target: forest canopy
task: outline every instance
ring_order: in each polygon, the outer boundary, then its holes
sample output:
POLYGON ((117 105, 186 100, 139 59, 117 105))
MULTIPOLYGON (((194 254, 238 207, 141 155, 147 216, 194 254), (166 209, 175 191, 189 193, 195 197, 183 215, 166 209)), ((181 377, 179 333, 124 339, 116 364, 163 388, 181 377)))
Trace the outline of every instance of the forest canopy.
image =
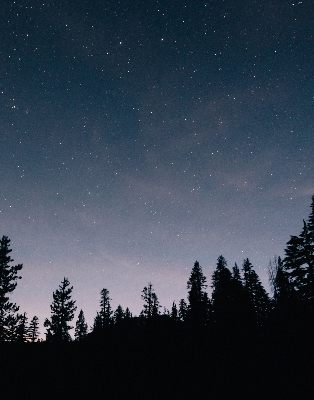
MULTIPOLYGON (((99 310, 95 315, 93 325, 89 328, 86 323, 83 309, 80 310, 75 326, 70 325, 76 310, 76 301, 72 299, 72 289, 69 280, 65 277, 53 295, 51 306, 51 317, 44 320, 46 342, 68 342, 73 340, 70 331, 75 328, 75 342, 102 338, 108 331, 117 330, 143 329, 154 326, 159 329, 178 329, 182 327, 197 327, 210 332, 218 332, 232 330, 236 332, 264 332, 275 326, 284 331, 286 327, 312 329, 314 290, 314 197, 313 195, 310 214, 307 220, 303 220, 303 226, 299 235, 292 235, 286 246, 284 258, 276 257, 269 264, 269 280, 272 291, 271 297, 266 291, 249 259, 244 259, 240 267, 236 264, 230 269, 225 258, 220 254, 210 282, 204 275, 200 263, 196 260, 187 281, 187 299, 180 299, 177 304, 174 300, 170 311, 160 305, 157 295, 151 281, 144 287, 141 294, 143 309, 138 317, 134 317, 128 307, 124 310, 120 305, 113 311, 108 288, 103 288, 100 292, 99 310), (208 282, 213 291, 210 298, 207 292, 208 282)), ((10 294, 15 290, 22 265, 12 265, 10 239, 4 235, 0 242, 0 342, 36 342, 39 338, 39 323, 37 315, 28 323, 27 313, 20 314, 18 305, 10 302, 10 294)))

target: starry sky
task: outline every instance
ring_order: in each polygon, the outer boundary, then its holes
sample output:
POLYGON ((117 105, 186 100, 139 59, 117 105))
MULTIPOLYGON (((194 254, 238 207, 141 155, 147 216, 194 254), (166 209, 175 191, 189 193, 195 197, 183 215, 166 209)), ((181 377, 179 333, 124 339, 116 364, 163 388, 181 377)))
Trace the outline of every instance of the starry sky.
POLYGON ((0 50, 0 162, 0 233, 11 238, 12 258, 24 266, 12 299, 30 319, 36 314, 42 323, 50 314, 52 295, 65 276, 69 279, 78 308, 74 322, 81 307, 90 327, 99 308, 100 290, 109 289, 113 310, 120 304, 137 316, 142 308, 141 291, 150 280, 162 306, 170 309, 173 302, 187 297, 186 284, 195 260, 200 262, 209 287, 218 256, 223 254, 231 270, 236 261, 240 267, 245 257, 249 258, 269 292, 267 269, 270 259, 277 255, 283 256, 285 246, 291 235, 300 234, 303 218, 308 218, 314 187, 313 177, 314 33, 313 19, 314 6, 311 1, 258 0, 231 0, 193 1, 189 0, 105 1, 4 0, 0 16, 1 35, 0 50))

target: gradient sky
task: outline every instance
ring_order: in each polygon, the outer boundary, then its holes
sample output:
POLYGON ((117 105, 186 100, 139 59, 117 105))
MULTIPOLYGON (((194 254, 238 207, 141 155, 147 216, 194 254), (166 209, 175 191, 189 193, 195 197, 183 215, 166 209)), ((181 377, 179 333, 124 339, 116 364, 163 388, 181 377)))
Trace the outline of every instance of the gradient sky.
POLYGON ((227 259, 229 268, 248 257, 268 291, 267 266, 274 255, 284 255, 285 244, 292 234, 298 235, 310 212, 311 197, 314 193, 313 170, 314 41, 313 2, 276 0, 250 1, 217 0, 209 1, 59 1, 16 0, 1 4, 0 83, 0 162, 0 234, 10 237, 14 263, 23 263, 22 277, 12 297, 30 319, 36 314, 42 323, 50 314, 52 295, 65 276, 69 279, 78 308, 74 323, 81 307, 90 327, 98 309, 101 289, 108 288, 114 309, 120 304, 137 316, 142 309, 141 290, 151 281, 162 306, 170 309, 173 302, 187 297, 186 284, 195 260, 199 261, 209 285, 220 253, 227 259))

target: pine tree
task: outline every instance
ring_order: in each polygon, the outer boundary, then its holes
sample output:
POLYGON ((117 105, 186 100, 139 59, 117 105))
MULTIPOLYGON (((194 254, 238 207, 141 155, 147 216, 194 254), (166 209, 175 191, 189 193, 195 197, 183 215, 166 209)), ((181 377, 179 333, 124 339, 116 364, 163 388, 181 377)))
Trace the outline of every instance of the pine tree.
POLYGON ((212 300, 214 316, 215 321, 220 325, 230 325, 230 321, 233 310, 232 307, 232 276, 230 271, 227 267, 227 262, 223 256, 219 256, 217 261, 217 265, 212 277, 212 286, 213 290, 212 295, 212 300))
POLYGON ((109 296, 109 290, 105 289, 102 289, 100 295, 101 295, 100 306, 101 308, 99 313, 101 318, 102 328, 108 327, 111 323, 112 322, 111 318, 112 312, 111 305, 110 303, 111 299, 109 296))
POLYGON ((81 309, 79 313, 78 318, 76 322, 75 333, 75 340, 78 341, 82 341, 87 336, 88 328, 87 324, 85 321, 83 310, 81 309))
POLYGON ((284 259, 284 268, 288 275, 293 288, 298 299, 303 301, 307 301, 309 306, 313 307, 312 303, 314 302, 314 195, 312 196, 311 211, 308 221, 309 222, 303 221, 303 228, 299 236, 291 236, 289 241, 287 243, 287 247, 285 250, 286 257, 284 259))
POLYGON ((309 239, 312 246, 314 246, 314 194, 312 197, 311 210, 311 212, 309 216, 307 225, 309 234, 309 239))
POLYGON ((239 268, 238 267, 236 262, 234 266, 232 269, 232 281, 237 283, 238 285, 242 287, 242 282, 239 268))
POLYGON ((280 257, 274 257, 273 261, 270 261, 268 271, 269 277, 269 281, 273 296, 271 300, 271 309, 269 319, 269 321, 273 328, 273 332, 280 332, 282 336, 292 332, 290 328, 292 321, 298 319, 299 312, 298 307, 298 302, 296 301, 295 292, 289 280, 289 277, 284 267, 283 262, 280 257))
POLYGON ((273 300, 276 305, 287 301, 291 296, 291 286, 289 281, 289 277, 284 268, 283 262, 280 257, 274 257, 274 260, 269 262, 268 276, 269 274, 269 281, 273 294, 273 300))
POLYGON ((22 263, 15 266, 11 266, 8 264, 14 261, 9 254, 12 250, 10 248, 10 239, 4 235, 0 241, 0 342, 10 340, 13 338, 12 333, 17 326, 20 318, 17 315, 19 308, 16 304, 10 303, 8 295, 13 292, 17 285, 17 280, 22 278, 17 274, 22 268, 22 263))
POLYGON ((314 298, 314 278, 313 274, 314 264, 314 244, 312 244, 311 239, 312 234, 309 230, 307 223, 303 220, 303 228, 299 236, 291 236, 290 240, 287 243, 287 247, 285 250, 286 257, 284 259, 284 266, 290 280, 299 300, 309 300, 314 298))
POLYGON ((314 195, 312 196, 311 211, 307 224, 308 242, 309 264, 309 277, 308 277, 310 288, 310 296, 309 296, 312 301, 314 300, 314 195))
POLYGON ((28 331, 28 335, 31 341, 32 342, 34 343, 38 338, 40 333, 39 330, 39 320, 37 316, 34 316, 31 321, 29 325, 28 331))
POLYGON ((129 309, 128 306, 125 311, 125 319, 131 319, 132 318, 132 314, 129 309))
POLYGON ((128 327, 130 327, 131 326, 133 322, 132 317, 132 313, 131 313, 129 308, 127 307, 124 313, 123 326, 128 327))
POLYGON ((159 308, 161 307, 159 304, 158 298, 153 289, 152 286, 151 282, 149 282, 147 287, 146 287, 142 290, 142 294, 141 296, 144 301, 144 306, 143 304, 144 309, 141 311, 141 315, 149 320, 155 318, 160 315, 159 308))
POLYGON ((68 322, 72 321, 74 317, 74 313, 77 308, 75 305, 75 301, 71 299, 73 287, 69 287, 70 283, 66 277, 59 286, 59 290, 53 293, 53 302, 50 307, 51 307, 51 320, 46 319, 44 325, 47 329, 47 333, 46 336, 48 340, 59 342, 64 342, 72 340, 69 332, 73 327, 68 325, 68 322))
POLYGON ((259 327, 263 327, 265 323, 267 315, 268 315, 270 306, 269 298, 256 273, 253 269, 253 267, 248 258, 243 261, 243 275, 244 273, 243 283, 244 291, 247 297, 249 303, 248 310, 248 318, 252 317, 252 321, 259 327))
POLYGON ((28 319, 26 315, 26 313, 25 312, 22 316, 21 314, 19 320, 20 318, 19 324, 17 328, 17 341, 21 343, 24 342, 28 341, 29 338, 28 331, 27 323, 28 319))
POLYGON ((187 316, 188 308, 186 301, 183 299, 181 299, 179 303, 179 318, 182 322, 186 321, 187 316))
POLYGON ((97 334, 101 333, 103 329, 102 318, 99 312, 97 312, 96 317, 95 316, 93 325, 92 329, 92 332, 97 334))
POLYGON ((314 267, 314 247, 311 242, 311 235, 309 231, 307 223, 303 219, 303 229, 300 236, 303 242, 303 262, 306 273, 305 289, 306 291, 305 295, 307 300, 312 300, 314 297, 314 277, 313 273, 314 267))
POLYGON ((5 340, 11 342, 17 342, 19 337, 18 333, 19 329, 19 324, 21 320, 22 316, 23 315, 17 314, 9 314, 6 319, 6 321, 5 340))
POLYGON ((179 321, 178 320, 178 313, 177 306, 174 300, 173 302, 171 312, 171 319, 175 322, 179 321))
POLYGON ((206 310, 207 304, 205 304, 204 300, 206 284, 206 277, 203 275, 202 268, 196 260, 192 269, 190 277, 187 283, 189 305, 188 308, 188 317, 191 322, 195 324, 201 324, 205 323, 206 319, 206 310))
POLYGON ((291 236, 289 241, 287 242, 287 246, 285 250, 286 257, 284 259, 284 267, 286 271, 293 288, 295 291, 298 298, 301 299, 305 297, 306 293, 306 288, 305 290, 306 282, 306 269, 304 265, 303 246, 303 238, 295 236, 291 236))
POLYGON ((115 324, 119 325, 124 320, 125 316, 125 314, 121 305, 118 305, 118 306, 114 313, 114 318, 115 324))

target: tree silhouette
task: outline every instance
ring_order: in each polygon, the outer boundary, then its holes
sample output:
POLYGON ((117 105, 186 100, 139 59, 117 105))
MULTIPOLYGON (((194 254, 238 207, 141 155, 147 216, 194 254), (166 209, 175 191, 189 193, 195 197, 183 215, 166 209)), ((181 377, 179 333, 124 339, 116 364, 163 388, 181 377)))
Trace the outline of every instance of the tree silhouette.
POLYGON ((188 308, 186 301, 183 299, 181 299, 179 303, 179 318, 182 322, 186 321, 187 316, 188 308))
POLYGON ((76 322, 75 333, 75 339, 78 341, 82 341, 87 336, 88 328, 87 324, 85 321, 83 310, 81 309, 79 313, 78 318, 76 322))
POLYGON ((314 300, 314 194, 312 197, 311 209, 311 213, 310 213, 307 225, 307 231, 308 235, 307 239, 308 243, 309 265, 309 276, 310 292, 310 296, 311 300, 314 300))
POLYGON ((179 317, 178 318, 178 313, 177 306, 174 300, 172 305, 171 312, 171 319, 175 322, 177 322, 179 317))
POLYGON ((63 342, 70 341, 71 339, 69 332, 73 327, 68 325, 68 322, 72 321, 74 317, 74 313, 77 308, 75 305, 75 301, 71 299, 73 287, 69 287, 70 283, 66 277, 59 286, 59 290, 53 293, 53 302, 50 307, 51 307, 51 320, 46 319, 44 325, 47 329, 47 340, 57 342, 63 342))
POLYGON ((131 319, 132 318, 132 314, 129 309, 128 306, 125 311, 125 319, 131 319))
POLYGON ((6 319, 5 334, 5 341, 13 342, 17 342, 18 340, 18 335, 19 323, 21 318, 21 314, 9 314, 6 319))
MULTIPOLYGON (((205 304, 205 293, 204 289, 207 287, 206 282, 206 277, 203 275, 202 268, 196 260, 192 269, 190 277, 187 283, 189 305, 188 306, 188 316, 191 322, 198 324, 206 322, 206 312, 207 304, 205 304)), ((206 301, 208 299, 206 295, 206 301)))
POLYGON ((214 317, 215 321, 220 325, 226 325, 230 324, 230 318, 232 314, 232 276, 230 271, 227 267, 227 262, 223 256, 219 256, 217 261, 217 265, 212 277, 212 286, 213 290, 212 294, 212 298, 214 317))
POLYGON ((235 309, 239 308, 243 305, 244 297, 244 292, 242 283, 242 279, 240 273, 240 271, 236 263, 235 264, 232 270, 231 287, 231 292, 232 302, 234 303, 235 307, 234 306, 235 309))
POLYGON ((118 305, 118 306, 114 313, 114 320, 116 324, 121 324, 121 323, 123 320, 125 316, 125 314, 121 305, 118 305))
POLYGON ((243 284, 244 290, 250 305, 248 308, 248 317, 253 316, 254 314, 254 319, 257 326, 262 327, 264 326, 266 318, 268 314, 270 305, 269 298, 256 273, 253 269, 253 267, 248 258, 243 261, 243 275, 244 273, 243 284))
POLYGON ((24 342, 28 341, 29 338, 28 331, 27 323, 28 319, 26 315, 26 313, 22 314, 24 315, 20 315, 19 322, 17 329, 17 341, 20 342, 24 342))
POLYGON ((147 287, 146 287, 142 290, 142 294, 141 296, 144 301, 144 306, 143 304, 144 309, 141 311, 141 315, 149 320, 153 318, 155 318, 160 314, 159 309, 161 307, 159 304, 158 298, 153 289, 152 286, 151 282, 149 282, 147 287))
POLYGON ((303 258, 303 262, 306 273, 305 278, 305 296, 307 300, 312 300, 314 296, 314 277, 313 273, 314 267, 314 256, 313 258, 314 251, 314 247, 311 241, 311 234, 309 231, 307 223, 303 219, 303 229, 300 236, 303 242, 303 249, 302 254, 303 258))
POLYGON ((16 304, 9 302, 9 293, 13 292, 17 285, 17 280, 22 278, 16 274, 22 269, 22 263, 15 266, 11 266, 8 264, 14 261, 9 254, 12 250, 10 248, 10 239, 4 235, 0 241, 0 342, 13 339, 14 335, 13 333, 20 319, 17 315, 19 308, 16 304))
POLYGON ((109 296, 109 290, 105 289, 102 289, 100 295, 101 295, 100 306, 101 308, 99 313, 101 318, 102 327, 104 330, 104 328, 109 326, 111 322, 111 317, 112 313, 110 301, 111 299, 109 296))
POLYGON ((39 330, 39 320, 37 316, 34 316, 31 321, 29 325, 28 332, 29 337, 31 341, 31 342, 35 342, 37 340, 40 333, 39 330))
POLYGON ((105 289, 102 289, 100 293, 101 298, 100 299, 100 310, 101 311, 97 312, 95 319, 94 317, 94 322, 92 330, 93 332, 99 334, 109 327, 113 321, 111 315, 112 317, 112 312, 111 305, 110 303, 111 299, 109 296, 109 290, 105 289))
POLYGON ((287 300, 291 295, 291 290, 292 290, 288 275, 285 270, 283 262, 280 257, 274 257, 273 262, 270 262, 268 271, 269 277, 269 281, 273 294, 273 301, 275 305, 282 303, 287 301, 287 300))
POLYGON ((314 244, 314 195, 312 196, 311 211, 308 219, 308 223, 307 223, 309 235, 311 245, 313 246, 314 244))
POLYGON ((284 259, 284 266, 289 278, 289 280, 299 299, 304 298, 306 293, 305 289, 306 281, 306 269, 304 268, 303 247, 303 239, 299 237, 295 236, 291 236, 289 241, 287 242, 287 246, 285 250, 286 257, 284 259))
POLYGON ((314 245, 312 242, 312 233, 309 229, 305 221, 303 221, 303 228, 299 237, 295 236, 291 236, 289 241, 287 243, 287 247, 285 250, 286 257, 284 259, 284 267, 288 274, 290 280, 297 295, 300 300, 308 300, 313 298, 314 290, 313 291, 314 281, 313 277, 314 259, 313 255, 314 249, 314 245))
POLYGON ((299 236, 290 236, 290 240, 287 242, 287 246, 285 250, 284 268, 288 275, 293 288, 299 300, 304 300, 312 302, 314 301, 314 196, 312 196, 311 211, 308 222, 303 220, 303 228, 299 236))
POLYGON ((99 312, 97 312, 96 317, 95 316, 93 325, 92 329, 92 332, 95 333, 100 334, 98 333, 102 332, 103 328, 102 318, 99 312))
POLYGON ((291 299, 289 306, 294 312, 294 327, 298 326, 301 330, 301 326, 306 327, 305 329, 314 329, 313 317, 314 315, 314 196, 312 196, 311 211, 308 222, 303 221, 303 227, 299 236, 290 236, 290 240, 287 242, 287 246, 285 250, 285 257, 283 261, 283 271, 288 277, 291 289, 289 295, 291 299), (309 323, 313 323, 311 328, 309 323))

